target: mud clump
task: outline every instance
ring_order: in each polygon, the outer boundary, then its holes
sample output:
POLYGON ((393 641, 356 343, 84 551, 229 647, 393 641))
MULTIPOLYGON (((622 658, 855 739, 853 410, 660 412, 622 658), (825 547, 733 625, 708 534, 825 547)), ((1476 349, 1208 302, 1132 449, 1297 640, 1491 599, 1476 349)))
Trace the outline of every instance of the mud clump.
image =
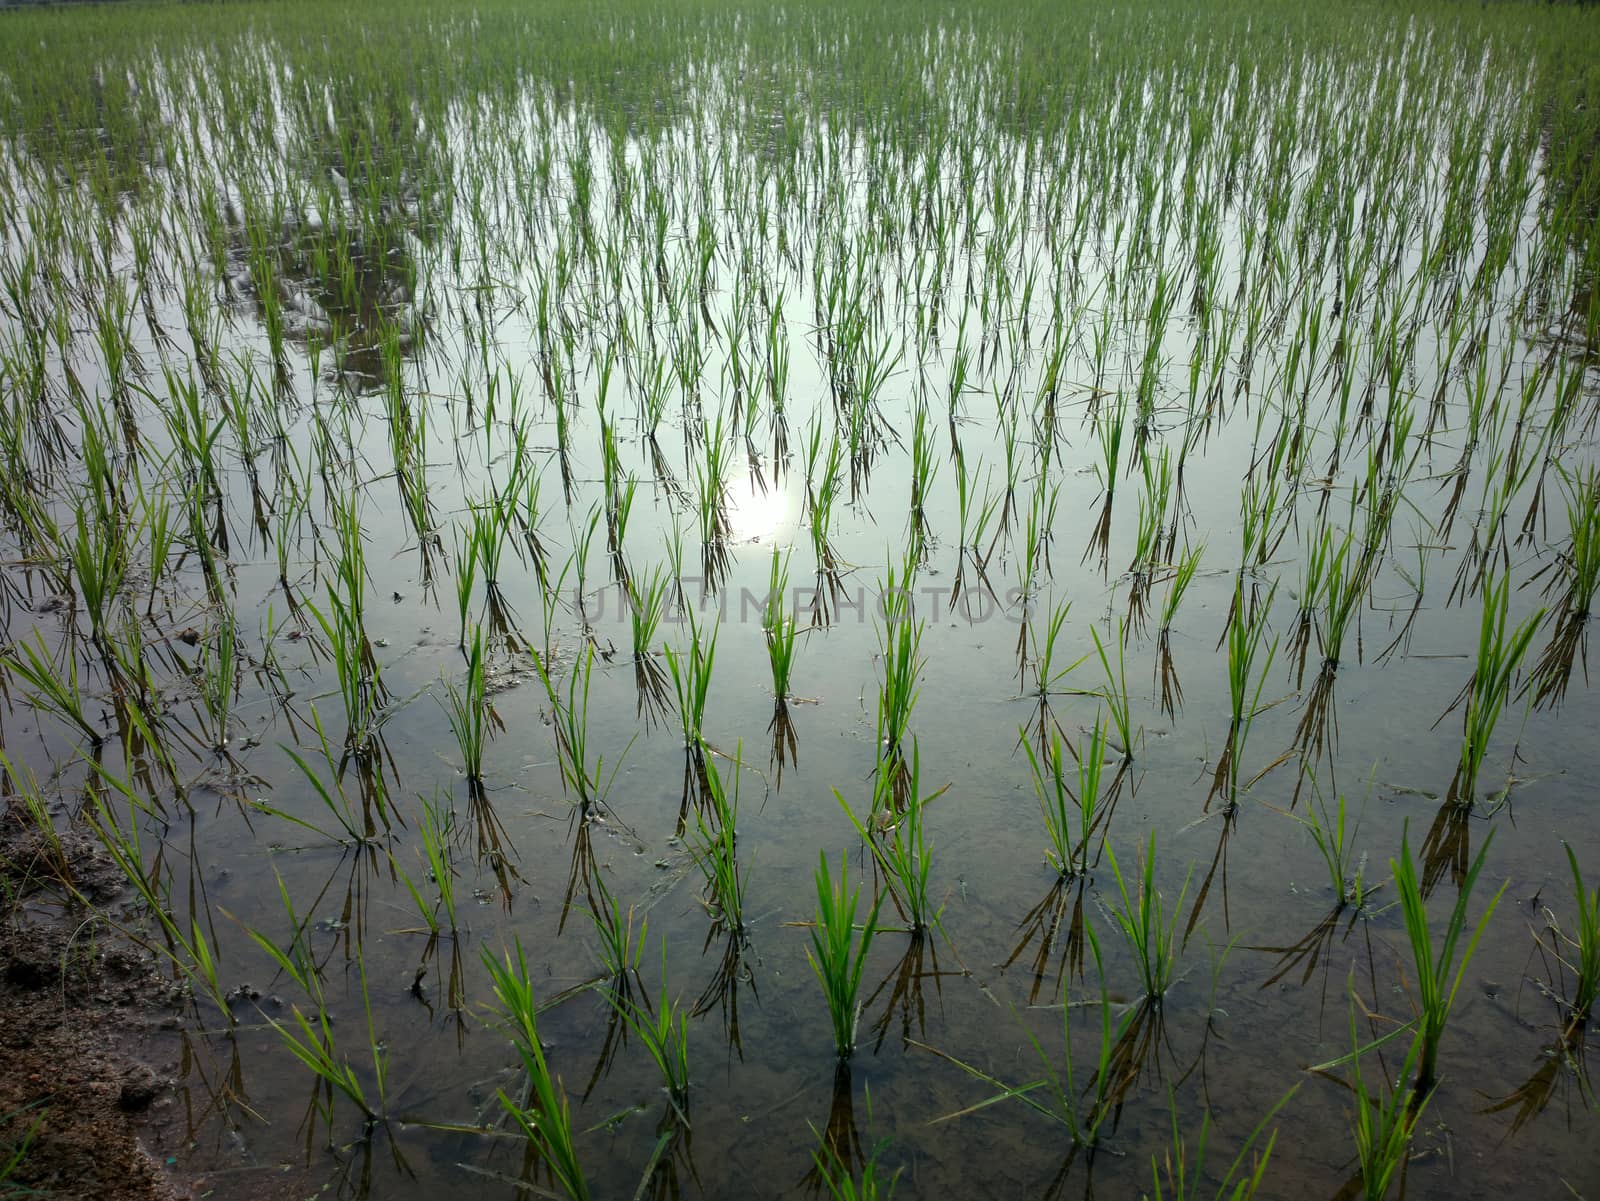
POLYGON ((114 1201, 166 1201, 185 1196, 140 1139, 140 1121, 170 1097, 170 1083, 136 1056, 157 1029, 174 1025, 181 997, 152 955, 116 933, 97 911, 123 891, 114 866, 88 839, 68 832, 53 847, 13 808, 0 815, 0 1065, 0 1166, 22 1147, 21 1158, 0 1185, 0 1193, 114 1201), (63 871, 82 900, 71 900, 62 880, 63 871))

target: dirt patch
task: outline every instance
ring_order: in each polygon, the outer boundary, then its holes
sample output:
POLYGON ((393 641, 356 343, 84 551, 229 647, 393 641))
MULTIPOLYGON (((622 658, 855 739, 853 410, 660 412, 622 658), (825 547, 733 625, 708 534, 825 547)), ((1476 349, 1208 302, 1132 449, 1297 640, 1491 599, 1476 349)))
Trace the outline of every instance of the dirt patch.
POLYGON ((22 1158, 0 1181, 0 1194, 123 1201, 167 1201, 184 1196, 140 1139, 141 1124, 171 1096, 167 1079, 137 1057, 159 1027, 175 1027, 180 997, 154 957, 115 932, 96 911, 117 903, 123 887, 116 868, 86 837, 64 834, 57 849, 13 806, 0 816, 0 1121, 0 1170, 21 1146, 22 1158), (63 870, 88 905, 69 899, 59 883, 63 870))

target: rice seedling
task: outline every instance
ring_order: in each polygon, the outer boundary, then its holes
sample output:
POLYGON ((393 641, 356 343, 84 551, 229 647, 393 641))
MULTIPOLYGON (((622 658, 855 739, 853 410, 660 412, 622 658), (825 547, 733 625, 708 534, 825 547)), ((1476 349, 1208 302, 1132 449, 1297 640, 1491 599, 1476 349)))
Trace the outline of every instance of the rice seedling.
POLYGON ((25 883, 40 875, 56 883, 70 895, 75 892, 73 873, 67 852, 49 807, 30 768, 16 764, 0 749, 0 771, 4 772, 5 795, 15 799, 26 816, 27 824, 38 837, 34 862, 20 866, 19 878, 25 883))
MULTIPOLYGON (((1241 786, 1243 752, 1255 720, 1261 711, 1261 694, 1278 647, 1276 638, 1267 646, 1265 658, 1258 674, 1255 667, 1265 641, 1266 623, 1276 591, 1275 583, 1264 603, 1251 607, 1246 604, 1241 581, 1236 581, 1234 600, 1226 633, 1228 648, 1227 668, 1230 705, 1230 720, 1226 740, 1215 771, 1207 803, 1216 796, 1223 796, 1229 809, 1237 805, 1241 786), (1256 685, 1251 689, 1252 676, 1256 685)), ((1269 764, 1256 778, 1276 765, 1269 764)))
POLYGON ((858 998, 861 976, 876 929, 882 895, 876 898, 861 925, 856 922, 860 889, 850 889, 846 855, 841 854, 838 886, 832 883, 825 852, 821 852, 815 878, 817 906, 807 957, 825 995, 838 1058, 847 1060, 855 1051, 860 1012, 858 998))
POLYGON ((603 755, 590 756, 588 715, 594 650, 591 644, 586 646, 582 656, 569 670, 565 698, 557 688, 549 660, 535 656, 535 665, 545 689, 555 729, 559 768, 563 786, 581 810, 587 811, 589 807, 604 800, 621 762, 620 756, 609 777, 605 775, 603 755))
POLYGON ((1112 1019, 1113 1001, 1107 985, 1100 943, 1091 923, 1084 922, 1084 939, 1093 960, 1099 985, 1099 999, 1082 1003, 1098 1011, 1097 1035, 1092 1070, 1086 1076, 1074 1058, 1071 1017, 1076 1006, 1064 992, 1061 1006, 1063 1054, 1059 1066, 1031 1032, 1024 1031, 1043 1070, 1043 1076, 1013 1086, 967 1063, 938 1051, 934 1053, 950 1060, 969 1075, 999 1090, 971 1107, 935 1119, 940 1123, 1007 1100, 1017 1100, 1033 1111, 1057 1123, 1064 1130, 1074 1149, 1093 1149, 1102 1142, 1101 1127, 1114 1116, 1124 1090, 1113 1061, 1117 1048, 1137 1018, 1133 1011, 1126 1012, 1114 1027, 1112 1019))
POLYGON ((1119 739, 1123 763, 1129 763, 1133 760, 1136 734, 1132 727, 1130 696, 1127 685, 1126 674, 1124 625, 1119 621, 1117 638, 1114 642, 1118 652, 1118 663, 1114 672, 1106 648, 1096 628, 1091 626, 1091 635, 1107 681, 1099 691, 1119 739))
POLYGON ((527 1078, 522 1099, 515 1099, 502 1089, 497 1094, 503 1110, 517 1124, 566 1195, 576 1201, 586 1201, 591 1194, 577 1150, 567 1097, 559 1079, 551 1074, 539 1036, 537 1019, 539 1011, 521 943, 516 943, 514 961, 510 951, 499 959, 484 947, 483 957, 501 1013, 512 1031, 513 1040, 527 1078))
POLYGON ((231 1024, 233 1019, 213 948, 206 934, 202 914, 192 912, 186 925, 175 916, 159 867, 147 868, 140 825, 146 806, 129 780, 90 760, 95 784, 89 791, 91 804, 84 817, 104 852, 133 889, 140 903, 161 932, 161 942, 149 944, 170 962, 192 995, 204 995, 231 1024), (107 787, 119 797, 115 808, 105 793, 107 787), (116 809, 125 804, 127 811, 126 821, 116 809))
POLYGON ((737 828, 742 744, 732 763, 731 788, 725 784, 711 756, 702 756, 704 782, 710 816, 704 811, 697 814, 697 828, 691 851, 705 878, 707 904, 716 921, 735 934, 744 931, 744 899, 749 867, 740 867, 737 857, 737 828))
POLYGON ((714 625, 708 637, 702 641, 700 629, 691 608, 690 613, 690 647, 681 655, 668 646, 662 648, 674 687, 685 747, 696 761, 703 760, 703 723, 715 659, 718 628, 714 625))
POLYGON ((796 647, 797 621, 788 611, 787 600, 789 590, 788 555, 781 556, 774 547, 769 576, 769 583, 762 614, 762 625, 771 671, 773 696, 782 705, 790 694, 790 685, 796 647))
POLYGON ((1063 628, 1071 607, 1071 601, 1065 601, 1049 610, 1049 616, 1042 635, 1031 624, 1024 629, 1032 644, 1035 685, 1035 695, 1042 700, 1062 691, 1060 687, 1061 681, 1088 658, 1087 654, 1064 666, 1058 665, 1058 656, 1063 628))
POLYGON ((312 604, 307 605, 326 639, 334 665, 347 723, 345 748, 357 757, 368 752, 380 721, 381 711, 386 696, 374 651, 365 629, 367 573, 363 548, 364 535, 354 503, 338 503, 334 522, 339 541, 333 576, 326 585, 327 612, 312 604))
POLYGON ((839 497, 843 470, 843 451, 836 435, 832 437, 825 457, 819 458, 821 424, 813 427, 807 450, 807 493, 811 538, 815 559, 820 570, 831 570, 837 562, 830 538, 834 509, 839 497))
POLYGON ((881 1142, 874 1146, 857 1169, 853 1169, 840 1152, 825 1139, 811 1154, 815 1170, 823 1180, 831 1201, 891 1201, 903 1170, 897 1168, 886 1181, 881 1178, 882 1169, 879 1160, 886 1145, 881 1142))
POLYGON ((920 694, 920 679, 925 661, 921 652, 923 622, 914 616, 911 594, 914 571, 908 566, 899 575, 890 567, 880 594, 881 622, 878 632, 883 675, 878 691, 877 740, 881 756, 893 760, 909 728, 911 715, 920 694))
POLYGON ((455 869, 452 862, 451 839, 454 829, 454 815, 437 801, 423 800, 423 811, 419 825, 421 844, 419 853, 426 870, 426 879, 432 883, 438 893, 437 902, 428 901, 401 868, 401 878, 430 931, 436 935, 440 929, 437 912, 443 910, 448 928, 453 934, 458 926, 455 886, 455 869))
POLYGON ((630 572, 624 577, 622 586, 626 594, 637 699, 637 713, 653 716, 663 713, 666 705, 666 676, 656 657, 654 648, 661 621, 666 612, 668 579, 661 567, 657 566, 648 576, 642 579, 630 572))
MULTIPOLYGON (((1361 1069, 1361 1056, 1358 1052, 1351 1061, 1351 1088, 1356 1101, 1353 1121, 1361 1194, 1365 1201, 1384 1201, 1398 1172, 1403 1177, 1413 1137, 1433 1093, 1417 1093, 1404 1086, 1416 1070, 1422 1043, 1419 1033, 1411 1040, 1398 1078, 1401 1084, 1376 1090, 1369 1089, 1361 1069)), ((1352 1042, 1360 1046, 1352 993, 1350 1020, 1352 1042)))
POLYGON ((1365 878, 1365 856, 1356 857, 1354 847, 1361 820, 1358 816, 1347 828, 1346 799, 1341 792, 1334 815, 1330 816, 1326 801, 1319 794, 1310 805, 1304 818, 1297 818, 1311 836, 1327 871, 1337 910, 1349 907, 1359 911, 1378 885, 1368 885, 1365 878))
POLYGON ((1085 745, 1074 751, 1076 788, 1069 781, 1060 731, 1053 731, 1047 750, 1037 755, 1029 743, 1023 742, 1033 776, 1033 783, 1051 845, 1046 857, 1061 875, 1084 874, 1089 871, 1089 844, 1109 813, 1109 807, 1101 805, 1101 780, 1108 753, 1106 729, 1098 715, 1085 745))
MULTIPOLYGON (((20 1137, 13 1139, 3 1152, 4 1158, 0 1160, 0 1195, 12 1195, 25 1196, 34 1190, 13 1182, 27 1159, 33 1142, 44 1122, 48 1111, 40 1111, 20 1137)), ((12 1121, 21 1117, 25 1110, 14 1110, 0 1116, 0 1122, 9 1125, 12 1121)), ((876 1196, 875 1192, 867 1195, 876 1196)))
POLYGON ((13 643, 3 661, 8 673, 21 680, 32 689, 31 702, 35 708, 50 712, 79 729, 95 747, 104 741, 104 732, 91 722, 80 681, 78 660, 74 649, 69 644, 59 669, 53 660, 40 632, 35 631, 33 640, 13 643))
POLYGON ((930 435, 927 426, 927 408, 919 405, 914 418, 912 446, 911 472, 910 521, 912 535, 919 545, 926 541, 929 533, 928 504, 937 472, 937 464, 930 435))
POLYGON ((1467 967, 1509 882, 1503 883, 1490 899, 1464 945, 1458 946, 1467 928, 1467 911, 1471 895, 1493 841, 1492 830, 1467 872, 1436 944, 1430 928, 1425 900, 1412 858, 1407 835, 1403 835, 1400 856, 1389 862, 1399 895, 1416 982, 1414 1027, 1419 1045, 1414 1089, 1424 1097, 1436 1083, 1439 1045, 1467 967))
POLYGON ((70 559, 75 586, 90 621, 92 641, 102 646, 105 633, 113 618, 112 606, 120 595, 129 560, 129 549, 123 522, 100 513, 96 507, 87 507, 81 498, 75 504, 74 522, 75 532, 70 559))
POLYGON ((345 841, 352 846, 360 847, 376 841, 380 835, 379 826, 385 833, 391 828, 391 819, 382 792, 362 795, 360 811, 344 790, 344 774, 335 762, 331 746, 314 704, 310 710, 310 724, 317 737, 320 757, 332 782, 330 787, 309 761, 296 750, 286 745, 281 747, 310 785, 322 806, 334 820, 342 836, 260 801, 254 806, 261 812, 284 819, 334 841, 345 841))
POLYGON ((198 671, 201 697, 211 724, 211 746, 214 751, 221 752, 226 748, 235 695, 239 686, 238 669, 238 652, 233 613, 227 610, 213 637, 204 643, 198 671))
POLYGON ((866 819, 857 816, 849 801, 835 788, 834 796, 889 882, 890 894, 913 934, 920 934, 939 923, 942 906, 935 907, 929 889, 932 858, 925 832, 925 806, 944 792, 943 788, 924 798, 920 786, 920 751, 915 742, 909 776, 901 780, 894 768, 881 764, 874 776, 874 796, 866 819), (896 799, 903 792, 903 802, 896 799))
POLYGON ((606 890, 602 879, 599 889, 602 903, 598 912, 590 913, 600 942, 600 959, 608 980, 619 981, 630 974, 637 975, 648 931, 648 920, 631 906, 623 913, 621 903, 606 890))
POLYGON ((670 994, 666 976, 666 947, 663 941, 661 993, 652 1010, 624 998, 607 993, 607 999, 638 1038, 659 1070, 665 1083, 669 1104, 680 1121, 687 1125, 690 1088, 688 1060, 688 1014, 670 994))
POLYGON ((1492 736, 1512 692, 1513 681, 1545 610, 1537 611, 1507 633, 1510 579, 1486 583, 1474 674, 1456 701, 1466 700, 1463 718, 1463 740, 1455 776, 1450 787, 1449 800, 1468 807, 1475 799, 1478 778, 1492 736))
POLYGON ((1105 848, 1118 889, 1121 905, 1112 907, 1111 914, 1132 953, 1139 975, 1143 997, 1153 1004, 1159 1004, 1176 979, 1179 948, 1176 937, 1178 921, 1188 889, 1188 874, 1175 903, 1167 907, 1155 882, 1155 834, 1152 830, 1141 865, 1136 863, 1132 894, 1111 846, 1105 848))
POLYGON ((1567 1002, 1570 1027, 1578 1031, 1591 1021, 1595 1001, 1600 998, 1600 885, 1593 889, 1587 888, 1575 853, 1569 843, 1564 845, 1572 880, 1575 917, 1572 934, 1560 936, 1567 946, 1556 953, 1573 975, 1567 1002))
MULTIPOLYGON (((478 903, 516 907, 573 861, 561 923, 582 887, 596 931, 551 961, 552 989, 592 950, 618 996, 637 983, 644 910, 688 872, 723 949, 690 1016, 722 1010, 730 1097, 748 1085, 729 997, 760 982, 769 1017, 805 982, 754 966, 747 870, 788 888, 797 845, 781 831, 815 771, 868 755, 872 786, 846 785, 871 884, 911 927, 931 928, 962 903, 1021 918, 1037 1001, 1046 975, 1083 973, 1096 862, 1136 756, 1160 742, 1165 778, 1201 754, 1223 819, 1210 869, 1186 891, 1188 938, 1233 862, 1262 850, 1234 807, 1283 761, 1258 756, 1281 629, 1297 700, 1293 815, 1310 833, 1278 873, 1331 885, 1345 932, 1379 928, 1361 837, 1374 827, 1337 789, 1350 757, 1406 766, 1418 705, 1445 709, 1438 671, 1463 650, 1454 604, 1487 601, 1449 799, 1420 851, 1421 892, 1467 875, 1472 818, 1499 740, 1550 802, 1517 813, 1532 839, 1494 844, 1508 874, 1548 875, 1551 828, 1586 767, 1588 617, 1596 591, 1595 362, 1593 30, 1564 6, 1390 6, 1300 13, 1287 3, 975 8, 934 26, 915 6, 645 6, 389 5, 376 25, 339 8, 246 4, 229 16, 110 5, 82 21, 30 10, 0 20, 0 142, 0 668, 16 818, 67 829, 84 748, 138 795, 106 797, 157 898, 172 905, 197 1046, 216 1019, 207 982, 247 979, 260 948, 217 945, 203 889, 250 891, 270 851, 321 961, 327 932, 350 954, 395 900, 437 941, 478 903), (611 761, 671 708, 685 745, 684 807, 660 806, 655 751, 632 780, 629 820, 598 810, 621 777, 611 761), (761 686, 773 691, 766 814, 710 738, 746 739, 761 686), (1084 583, 1056 555, 1077 520, 1086 568, 1126 588, 1075 652, 1067 619, 1084 583), (961 848, 928 824, 917 734, 935 770, 994 785, 964 790, 961 848), (1216 656, 1197 639, 1213 596, 1194 599, 1202 551, 1238 537, 1216 656), (550 721, 555 755, 515 747, 503 814, 485 790, 498 717, 520 731, 550 721), (1009 830, 1022 771, 1041 808, 1044 900, 1007 860, 1040 832, 1009 830), (707 605, 743 600, 770 553, 761 638, 720 639, 707 605), (860 629, 875 589, 852 572, 899 535, 876 631, 860 629), (605 890, 677 836, 637 910, 605 890), (570 847, 539 835, 556 778, 577 812, 570 847), (805 526, 815 599, 787 600, 794 525, 805 526), (1128 682, 1149 670, 1161 729, 1144 720, 1128 682), (1283 628, 1270 589, 1299 582, 1298 614, 1283 628), (802 620, 828 652, 794 674, 802 620), (564 533, 551 526, 545 462, 559 471, 564 533), (447 813, 452 774, 467 775, 467 817, 447 813), (532 587, 543 640, 514 629, 532 587), (401 780, 435 801, 402 822, 401 780), (1100 667, 1089 687, 1070 675, 1087 650, 1100 667), (445 660, 453 604, 462 665, 445 660), (1519 624, 1545 604, 1535 649, 1519 624), (474 871, 451 857, 476 833, 474 871)), ((1094 984, 1072 1006, 1074 1085, 1026 1095, 1078 1122, 1073 1148, 1122 1103, 1129 1163, 1160 1157, 1157 1191, 1211 1195, 1223 1172, 1131 1111, 1159 1029, 1150 1003, 1110 1014, 1108 1058, 1093 1082, 1094 984)), ((381 1116, 405 1096, 409 1156, 434 1097, 395 1082, 455 1073, 441 1038, 372 1064, 329 979, 276 1017, 309 1058, 321 1099, 381 1116)), ((866 989, 868 1042, 952 999, 915 933, 877 991, 866 989)), ((287 1157, 281 1080, 239 1039, 239 1071, 192 1135, 204 1147, 249 1078, 263 1162, 287 1157)), ((689 1195, 732 1136, 702 1114, 694 1158, 669 1111, 640 1191, 689 1195)), ((1552 898, 1542 953, 1565 1027, 1587 918, 1552 898)), ((549 1104, 502 1080, 528 1125, 522 1191, 573 1192, 544 1168, 549 1104)), ((366 939, 374 1012, 405 1006, 408 941, 366 939)), ((918 1190, 950 1190, 955 1164, 989 1166, 973 1131, 932 1159, 906 1116, 918 1190)), ((1553 1192, 1576 1135, 1545 1122, 1538 1158, 1507 1144, 1529 1192, 1553 1192)), ((813 1184, 888 1188, 833 1124, 813 1184)), ((939 1018, 952 1043, 987 1036, 995 1064, 1024 1045, 956 1001, 939 1018)), ((779 1160, 796 1145, 779 1110, 753 1110, 747 1128, 779 1160)), ((1287 914, 1236 888, 1234 913, 1275 943, 1287 914)), ((1395 1102, 1368 1061, 1370 1144, 1381 1151, 1395 1102)), ((340 1164, 351 1192, 395 1191, 360 1158, 340 1164)), ((1457 1147, 1482 1141, 1487 1119, 1450 1103, 1457 1147)), ((1139 922, 1144 868, 1104 899, 1139 922)), ((1226 1193, 1268 1191, 1247 1157, 1226 1193)), ((564 1055, 592 1041, 584 1021, 563 1027, 564 1055)), ((1571 1081, 1572 1033, 1548 1054, 1571 1081)), ((617 1040, 649 1041, 602 1007, 617 1040)), ((1515 930, 1484 933, 1502 963, 1515 930)), ((1286 1054, 1262 1042, 1264 1080, 1286 1054)))
MULTIPOLYGON (((1191 1161, 1188 1145, 1182 1134, 1175 1098, 1171 1098, 1171 1146, 1162 1156, 1152 1155, 1152 1192, 1143 1195, 1147 1201, 1197 1201, 1211 1190, 1211 1177, 1205 1168, 1206 1152, 1210 1129, 1210 1109, 1204 1110, 1191 1161)), ((1297 1090, 1291 1088, 1254 1127, 1210 1194, 1218 1201, 1247 1201, 1258 1193, 1276 1142, 1276 1130, 1261 1143, 1261 1137, 1267 1126, 1297 1090)))
POLYGON ((481 628, 475 627, 468 655, 466 679, 461 687, 452 679, 445 680, 445 699, 441 702, 462 756, 464 771, 470 788, 477 790, 483 788, 483 765, 485 748, 492 728, 501 724, 487 698, 487 678, 481 628))

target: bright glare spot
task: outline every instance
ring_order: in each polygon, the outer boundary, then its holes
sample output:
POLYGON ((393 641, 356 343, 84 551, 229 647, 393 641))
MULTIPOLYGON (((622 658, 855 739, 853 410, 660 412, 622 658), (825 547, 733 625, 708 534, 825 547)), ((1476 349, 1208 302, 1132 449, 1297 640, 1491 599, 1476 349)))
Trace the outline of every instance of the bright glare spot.
POLYGON ((728 513, 732 542, 772 542, 781 535, 792 531, 798 521, 798 506, 785 490, 768 485, 765 491, 755 477, 747 476, 730 488, 728 513))

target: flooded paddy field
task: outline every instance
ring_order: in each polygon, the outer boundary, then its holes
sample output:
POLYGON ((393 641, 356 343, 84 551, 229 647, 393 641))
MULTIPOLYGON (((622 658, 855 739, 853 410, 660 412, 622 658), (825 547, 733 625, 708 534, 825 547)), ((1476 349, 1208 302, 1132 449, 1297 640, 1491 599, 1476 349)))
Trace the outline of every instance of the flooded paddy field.
MULTIPOLYGON (((662 1196, 1593 1197, 1600 1179, 1591 1005, 1600 989, 1600 705, 1587 660, 1600 571, 1600 25, 1567 7, 1202 5, 488 4, 129 6, 0 13, 0 745, 8 819, 33 839, 7 890, 6 918, 144 946, 184 997, 157 1122, 175 1175, 218 1197, 662 1196), (57 840, 96 843, 119 888, 86 888, 57 840)), ((0 1183, 27 1183, 29 1122, 12 1122, 0 1183)))

